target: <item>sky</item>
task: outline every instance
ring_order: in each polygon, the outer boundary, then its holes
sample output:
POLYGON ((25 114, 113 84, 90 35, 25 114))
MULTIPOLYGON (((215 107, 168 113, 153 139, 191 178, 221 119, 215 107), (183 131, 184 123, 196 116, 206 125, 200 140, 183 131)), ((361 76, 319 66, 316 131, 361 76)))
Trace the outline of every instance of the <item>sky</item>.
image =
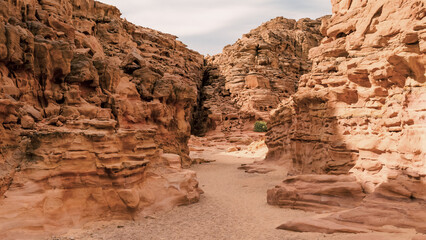
POLYGON ((331 5, 330 0, 123 0, 119 1, 113 0, 99 0, 102 2, 113 5, 119 8, 122 14, 122 17, 135 24, 157 30, 177 36, 179 40, 186 44, 189 48, 206 55, 213 55, 222 52, 223 47, 236 41, 244 34, 275 17, 282 16, 286 18, 297 19, 308 17, 314 19, 331 13, 331 5))

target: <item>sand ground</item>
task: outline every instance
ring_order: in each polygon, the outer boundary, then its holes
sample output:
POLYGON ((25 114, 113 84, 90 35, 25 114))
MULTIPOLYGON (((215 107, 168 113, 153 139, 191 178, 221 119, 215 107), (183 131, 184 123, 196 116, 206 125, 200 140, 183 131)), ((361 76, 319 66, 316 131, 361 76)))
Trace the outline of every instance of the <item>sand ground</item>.
POLYGON ((340 234, 298 233, 274 229, 285 221, 314 214, 301 211, 284 209, 268 205, 266 201, 266 190, 279 183, 284 177, 282 171, 276 171, 266 174, 249 174, 237 169, 242 163, 250 163, 261 158, 261 154, 241 154, 237 152, 231 153, 213 149, 195 153, 195 157, 215 160, 215 162, 206 164, 196 165, 191 168, 197 172, 201 188, 205 191, 198 203, 187 206, 176 207, 172 211, 159 213, 140 221, 124 221, 100 222, 88 225, 81 229, 75 229, 62 236, 54 239, 154 239, 246 239, 280 239, 303 240, 328 239, 372 239, 376 240, 401 239, 412 239, 414 232, 408 229, 407 233, 397 235, 386 233, 350 234, 340 234))

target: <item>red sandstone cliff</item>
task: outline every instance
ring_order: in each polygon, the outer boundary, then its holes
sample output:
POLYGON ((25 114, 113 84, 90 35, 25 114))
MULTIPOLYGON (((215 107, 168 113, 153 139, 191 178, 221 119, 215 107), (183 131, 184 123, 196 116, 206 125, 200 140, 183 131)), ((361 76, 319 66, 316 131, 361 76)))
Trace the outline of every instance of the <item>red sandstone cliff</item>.
POLYGON ((268 120, 270 111, 278 106, 280 102, 294 93, 300 76, 308 71, 311 67, 311 63, 308 59, 308 53, 311 48, 318 45, 322 37, 319 31, 321 20, 302 19, 298 21, 279 17, 267 22, 246 34, 234 44, 226 46, 221 54, 206 58, 207 66, 200 106, 200 111, 196 117, 205 121, 199 121, 201 126, 195 125, 194 134, 202 134, 209 130, 214 129, 224 132, 246 130, 253 131, 254 120, 268 120))
POLYGON ((187 142, 190 135, 190 121, 202 79, 203 57, 187 48, 173 36, 149 29, 136 26, 120 18, 120 11, 114 7, 90 0, 7 0, 0 3, 0 238, 57 230, 63 227, 70 227, 92 220, 118 218, 133 219, 142 214, 180 204, 198 201, 199 191, 194 172, 181 169, 181 162, 186 165, 189 161, 187 142))
POLYGON ((303 175, 288 178, 279 186, 268 191, 268 202, 286 207, 323 211, 349 209, 318 219, 307 219, 285 224, 281 228, 300 231, 339 232, 361 232, 371 230, 386 231, 380 226, 414 227, 418 232, 426 233, 426 78, 425 74, 426 56, 426 2, 417 0, 333 0, 333 17, 324 21, 321 30, 325 37, 320 46, 309 51, 314 65, 311 72, 301 77, 298 90, 290 100, 284 102, 273 114, 266 142, 270 150, 266 160, 288 164, 293 174, 348 174, 352 176, 303 175), (369 194, 364 198, 363 193, 369 194))

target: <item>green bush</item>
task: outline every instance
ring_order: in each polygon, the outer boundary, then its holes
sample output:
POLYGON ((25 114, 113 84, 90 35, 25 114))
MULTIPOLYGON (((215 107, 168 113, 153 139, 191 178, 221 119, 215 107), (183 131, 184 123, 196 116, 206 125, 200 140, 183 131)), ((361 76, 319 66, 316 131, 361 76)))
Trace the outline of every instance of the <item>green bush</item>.
POLYGON ((254 127, 254 131, 257 132, 267 132, 268 128, 267 127, 267 123, 263 121, 256 121, 254 127))

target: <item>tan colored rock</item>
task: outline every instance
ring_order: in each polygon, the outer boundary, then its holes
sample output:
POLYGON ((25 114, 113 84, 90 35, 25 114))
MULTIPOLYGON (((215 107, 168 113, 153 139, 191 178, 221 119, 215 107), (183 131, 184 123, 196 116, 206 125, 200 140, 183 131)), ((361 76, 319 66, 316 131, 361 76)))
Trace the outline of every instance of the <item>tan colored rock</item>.
MULTIPOLYGON (((282 229, 296 231, 329 233, 346 232, 359 233, 357 232, 379 231, 386 232, 391 231, 386 226, 393 226, 403 228, 414 228, 417 232, 425 234, 426 230, 425 219, 426 221, 426 214, 424 207, 426 203, 424 194, 425 192, 424 184, 420 182, 401 178, 386 183, 382 183, 373 194, 368 195, 361 203, 358 207, 324 216, 299 219, 291 222, 285 223, 278 228, 282 229)), ((392 231, 398 231, 397 229, 392 231)))
POLYGON ((236 146, 232 146, 234 147, 229 147, 227 150, 227 152, 235 152, 241 150, 236 146))
POLYGON ((33 118, 27 115, 21 118, 21 124, 22 128, 27 129, 33 129, 35 125, 35 122, 33 118))
POLYGON ((170 167, 177 169, 181 169, 182 164, 181 161, 181 157, 179 155, 175 154, 164 154, 163 153, 162 158, 164 158, 170 167))
POLYGON ((278 229, 294 231, 299 232, 316 232, 329 234, 334 233, 354 233, 352 234, 361 233, 367 233, 369 230, 356 226, 348 226, 343 224, 339 224, 334 222, 325 220, 309 219, 303 219, 303 221, 290 221, 281 225, 277 227, 278 229))
POLYGON ((269 80, 261 76, 249 75, 245 77, 246 86, 253 89, 256 88, 261 88, 270 89, 270 85, 269 80))
POLYGON ((267 195, 267 203, 273 205, 277 205, 281 207, 319 212, 324 212, 340 210, 355 207, 359 205, 365 196, 362 188, 354 176, 348 176, 342 175, 338 176, 332 175, 299 175, 294 177, 289 177, 280 185, 268 190, 267 195))
POLYGON ((234 137, 229 137, 228 141, 231 143, 233 143, 245 145, 250 145, 253 141, 253 139, 251 137, 247 136, 232 136, 234 137))
POLYGON ((420 235, 416 235, 416 236, 411 239, 413 240, 422 240, 426 239, 426 234, 421 234, 423 235, 418 234, 420 235))
MULTIPOLYGON (((426 113, 425 56, 422 50, 425 40, 425 2, 416 0, 408 1, 393 0, 389 1, 334 0, 333 5, 333 17, 324 21, 321 30, 325 35, 320 46, 310 50, 313 67, 311 72, 301 77, 298 91, 288 101, 284 101, 272 115, 266 140, 269 150, 266 161, 289 165, 293 174, 352 174, 361 185, 364 192, 368 194, 358 207, 332 214, 315 221, 303 219, 283 225, 282 228, 299 231, 313 231, 329 233, 345 231, 386 231, 382 226, 387 225, 405 228, 415 228, 418 232, 425 233, 425 210, 422 189, 426 189, 425 183, 426 153, 426 123, 424 117, 426 113)), ((276 189, 270 190, 270 198, 277 202, 290 201, 290 193, 303 199, 306 193, 296 184, 287 183, 276 189), (296 188, 284 194, 278 195, 279 189, 285 192, 291 187, 296 188)), ((325 193, 319 193, 315 198, 330 197, 325 193)), ((315 206, 312 210, 322 209, 322 205, 315 206)), ((314 198, 312 205, 319 202, 314 198)))
POLYGON ((414 36, 420 36, 418 26, 422 21, 418 14, 424 10, 424 4, 417 1, 405 2, 397 11, 393 1, 379 1, 363 4, 359 1, 352 1, 352 4, 334 6, 335 11, 343 14, 335 14, 322 25, 327 30, 327 35, 320 46, 311 50, 310 55, 314 63, 312 73, 305 75, 301 78, 299 91, 288 101, 284 101, 279 109, 274 112, 270 126, 271 130, 266 141, 270 149, 267 160, 293 159, 294 172, 307 173, 313 171, 319 173, 347 173, 351 169, 361 180, 363 171, 371 172, 380 183, 386 179, 386 173, 398 167, 420 170, 425 158, 423 146, 424 124, 422 118, 424 102, 425 83, 424 79, 425 75, 423 64, 425 57, 415 46, 425 40, 414 36), (395 34, 388 37, 387 41, 392 44, 378 48, 368 45, 368 40, 382 36, 386 32, 395 34), (343 48, 351 54, 347 58, 336 56, 332 58, 325 58, 320 52, 332 51, 337 48, 343 48), (411 159, 406 162, 395 159, 409 154, 411 159), (364 11, 360 11, 358 7, 363 7, 364 11), (350 17, 351 21, 343 22, 350 17), (407 139, 417 139, 415 142, 407 139))
POLYGON ((281 100, 286 99, 295 92, 300 76, 310 70, 311 63, 308 59, 308 53, 311 48, 318 45, 322 37, 319 30, 321 20, 302 19, 298 21, 278 17, 267 22, 245 34, 235 44, 226 46, 221 54, 206 58, 207 64, 201 103, 195 118, 200 120, 195 126, 193 133, 201 135, 212 129, 225 132, 252 131, 255 120, 268 120, 270 111, 278 106, 281 100))

